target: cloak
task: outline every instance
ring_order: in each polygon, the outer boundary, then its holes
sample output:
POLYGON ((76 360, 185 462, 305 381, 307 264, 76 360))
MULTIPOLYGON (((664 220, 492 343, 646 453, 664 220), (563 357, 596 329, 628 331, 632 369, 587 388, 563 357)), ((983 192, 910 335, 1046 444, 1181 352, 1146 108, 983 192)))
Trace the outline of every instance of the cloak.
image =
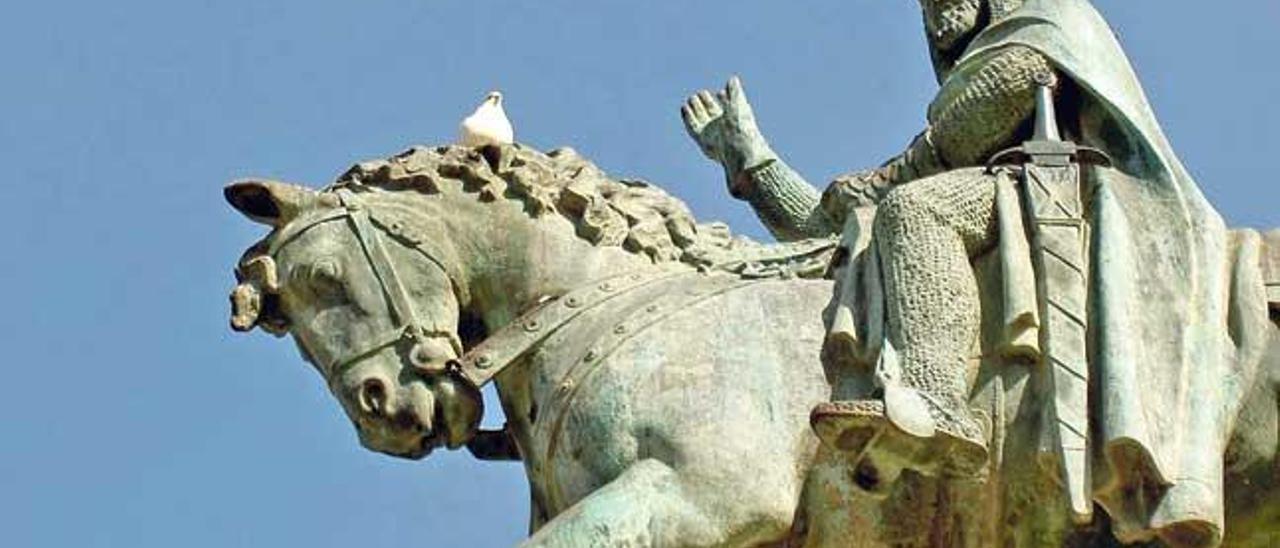
MULTIPOLYGON (((1080 92, 1076 140, 1110 153, 1115 168, 1088 167, 1083 170, 1092 187, 1090 206, 1090 414, 1093 497, 1110 514, 1117 537, 1126 542, 1161 537, 1183 544, 1215 544, 1223 538, 1223 456, 1237 410, 1258 369, 1269 323, 1260 265, 1261 240, 1254 231, 1229 231, 1177 157, 1161 129, 1130 64, 1106 22, 1087 0, 1027 0, 1022 7, 980 32, 946 77, 968 78, 1001 48, 1020 44, 1042 53, 1080 92)), ((1003 272, 1027 268, 1025 259, 1002 256, 1003 272)), ((933 105, 946 104, 948 97, 939 97, 933 105)))

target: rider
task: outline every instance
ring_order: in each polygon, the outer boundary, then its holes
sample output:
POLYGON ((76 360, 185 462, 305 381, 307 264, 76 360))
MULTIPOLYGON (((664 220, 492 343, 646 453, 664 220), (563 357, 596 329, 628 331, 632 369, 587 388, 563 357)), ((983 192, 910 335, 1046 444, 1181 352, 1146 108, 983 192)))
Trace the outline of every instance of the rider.
MULTIPOLYGON (((995 241, 995 188, 990 175, 974 171, 959 177, 946 173, 957 168, 983 165, 992 154, 1029 138, 1028 121, 1035 112, 1036 76, 1047 75, 1056 86, 1056 70, 1043 54, 1022 44, 1005 47, 955 79, 949 76, 968 45, 987 21, 996 21, 1013 11, 1022 0, 923 0, 925 25, 934 64, 942 89, 928 113, 928 125, 904 151, 877 168, 838 177, 822 195, 781 160, 760 134, 738 80, 733 78, 719 99, 704 91, 690 98, 683 110, 689 130, 707 155, 723 164, 731 194, 750 203, 770 231, 781 241, 837 234, 852 207, 879 205, 873 232, 882 261, 887 302, 889 340, 898 351, 904 384, 922 393, 942 438, 961 446, 950 449, 975 456, 958 471, 974 473, 986 456, 983 435, 967 404, 966 362, 978 327, 978 295, 968 259, 991 248, 995 241)), ((849 418, 862 417, 859 408, 881 417, 874 402, 849 407, 849 418)), ((842 420, 828 413, 818 420, 842 420)))
POLYGON ((903 463, 927 474, 939 468, 923 454, 960 456, 941 465, 951 474, 977 474, 986 459, 986 436, 968 405, 967 360, 979 326, 979 296, 970 260, 1008 237, 999 213, 996 183, 1001 173, 980 169, 995 153, 1030 139, 1038 87, 1048 84, 1054 91, 1065 138, 1103 150, 1115 160, 1117 169, 1082 168, 1096 187, 1087 216, 1092 227, 1090 330, 1110 335, 1097 338, 1089 366, 1102 372, 1097 405, 1087 411, 1099 421, 1100 452, 1113 460, 1135 445, 1141 455, 1093 474, 1106 480, 1093 497, 1107 508, 1120 535, 1177 534, 1178 527, 1220 535, 1222 519, 1221 466, 1222 435, 1230 421, 1224 416, 1186 411, 1188 390, 1200 397, 1223 397, 1210 370, 1229 376, 1228 342, 1205 336, 1226 330, 1224 278, 1228 246, 1225 226, 1176 157, 1154 117, 1127 60, 1106 23, 1086 0, 920 0, 929 46, 940 89, 927 111, 927 125, 902 152, 877 168, 840 176, 821 193, 779 158, 760 133, 739 81, 732 78, 723 93, 698 92, 681 108, 687 129, 705 154, 722 165, 730 194, 749 203, 774 237, 784 241, 833 235, 855 225, 853 211, 876 205, 872 236, 885 296, 885 348, 896 348, 902 383, 913 396, 897 401, 922 402, 933 424, 917 429, 889 428, 896 399, 877 393, 866 399, 822 405, 814 417, 816 431, 832 446, 850 430, 867 429, 903 463), (1143 410, 1173 408, 1197 425, 1147 424, 1143 410), (1134 487, 1153 482, 1169 487, 1155 494, 1135 493, 1134 487))

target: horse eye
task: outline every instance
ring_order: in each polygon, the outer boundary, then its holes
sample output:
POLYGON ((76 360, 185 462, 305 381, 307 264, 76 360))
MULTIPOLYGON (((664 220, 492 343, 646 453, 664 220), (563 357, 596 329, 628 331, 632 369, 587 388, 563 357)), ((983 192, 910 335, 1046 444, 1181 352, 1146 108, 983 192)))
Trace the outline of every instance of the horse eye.
POLYGON ((342 269, 339 263, 330 259, 324 259, 311 264, 304 268, 299 272, 305 277, 305 281, 311 288, 326 292, 340 292, 343 288, 342 269))
POLYGON ((311 275, 314 281, 340 282, 341 278, 341 269, 337 262, 330 260, 323 260, 314 264, 311 270, 311 275))

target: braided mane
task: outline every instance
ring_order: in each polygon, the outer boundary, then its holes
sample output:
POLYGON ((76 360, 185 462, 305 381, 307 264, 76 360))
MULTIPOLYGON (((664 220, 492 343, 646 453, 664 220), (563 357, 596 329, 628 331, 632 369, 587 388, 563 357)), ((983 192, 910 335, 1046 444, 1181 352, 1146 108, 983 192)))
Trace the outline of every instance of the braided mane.
POLYGON ((342 175, 330 188, 353 185, 366 185, 391 190, 409 189, 431 194, 461 191, 474 194, 483 202, 501 198, 521 200, 532 217, 556 213, 573 222, 577 235, 599 246, 616 246, 645 255, 656 263, 679 261, 703 267, 761 244, 732 235, 724 223, 698 224, 684 203, 654 185, 638 180, 614 179, 570 148, 560 148, 546 154, 518 145, 477 148, 457 146, 415 147, 390 158, 359 163, 342 175))
MULTIPOLYGON (((697 223, 683 202, 652 185, 638 180, 614 179, 567 147, 546 154, 517 145, 478 148, 456 146, 414 147, 390 158, 356 164, 320 193, 322 198, 334 198, 329 192, 342 188, 374 187, 391 191, 412 191, 426 194, 465 193, 474 195, 484 203, 500 199, 519 200, 531 217, 557 213, 572 223, 578 236, 598 246, 615 246, 644 255, 656 263, 678 261, 705 270, 726 271, 746 277, 823 277, 836 249, 835 239, 825 238, 778 244, 763 244, 732 234, 724 223, 697 223)), ((236 270, 237 281, 244 282, 255 274, 244 271, 258 258, 268 255, 269 244, 279 233, 279 227, 245 251, 236 270)), ((262 309, 255 312, 256 324, 279 336, 287 331, 287 321, 272 302, 258 302, 262 309)), ((387 229, 418 245, 425 240, 407 224, 388 217, 387 229)), ((325 207, 336 207, 337 199, 319 201, 325 207)), ((268 261, 271 277, 277 277, 273 262, 268 261)))
POLYGON ((484 203, 502 199, 521 200, 527 213, 534 217, 557 213, 572 223, 578 236, 598 246, 615 246, 644 255, 656 263, 679 261, 700 268, 713 268, 751 276, 822 276, 836 244, 833 239, 818 239, 780 244, 763 244, 730 233, 728 226, 720 222, 698 223, 684 203, 656 186, 640 180, 610 178, 604 171, 569 148, 561 148, 545 153, 516 144, 476 148, 459 146, 415 147, 390 158, 359 163, 340 176, 329 189, 352 186, 371 186, 387 190, 411 190, 428 194, 464 192, 474 195, 484 203))

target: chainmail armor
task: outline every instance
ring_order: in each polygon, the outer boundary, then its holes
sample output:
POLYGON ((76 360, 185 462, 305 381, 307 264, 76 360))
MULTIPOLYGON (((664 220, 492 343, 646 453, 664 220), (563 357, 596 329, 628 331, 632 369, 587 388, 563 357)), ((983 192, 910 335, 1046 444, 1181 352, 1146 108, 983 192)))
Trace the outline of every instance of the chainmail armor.
POLYGON ((996 55, 971 78, 952 77, 944 86, 930 115, 931 125, 915 139, 905 151, 878 168, 839 176, 828 187, 820 202, 826 216, 838 225, 850 208, 878 203, 895 186, 943 172, 953 167, 983 166, 994 152, 1018 142, 1019 132, 1035 112, 1035 75, 1039 73, 1054 75, 1051 65, 1042 55, 1029 48, 1017 46, 1007 48, 996 55))
POLYGON ((757 215, 778 241, 792 241, 801 239, 830 236, 838 230, 819 205, 820 195, 817 189, 808 183, 781 160, 774 160, 746 172, 753 184, 749 185, 749 191, 745 197, 752 206, 757 215))
POLYGON ((966 362, 979 327, 979 295, 969 258, 990 248, 996 241, 994 177, 978 169, 952 171, 893 188, 879 206, 873 231, 881 256, 886 294, 889 338, 900 355, 904 383, 924 393, 943 409, 933 409, 940 425, 951 424, 956 431, 973 431, 974 425, 967 408, 966 362))
MULTIPOLYGON (((943 440, 931 447, 960 457, 956 470, 974 473, 986 461, 986 440, 969 407, 968 361, 980 327, 980 297, 970 258, 991 249, 997 241, 996 177, 981 168, 995 152, 1023 140, 1036 109, 1037 75, 1056 75, 1050 62, 1041 54, 1025 46, 1010 46, 987 55, 975 69, 954 74, 954 64, 980 26, 1007 16, 1021 5, 1023 0, 922 0, 932 55, 942 87, 929 110, 927 127, 904 152, 879 168, 838 178, 823 195, 821 205, 837 223, 855 206, 878 205, 871 236, 879 254, 886 307, 886 337, 897 351, 900 382, 922 396, 943 440)), ((882 431, 873 425, 886 417, 891 399, 836 402, 815 409, 815 427, 821 436, 847 445, 846 450, 864 451, 882 431)), ((901 444, 899 458, 915 458, 901 444)))
POLYGON ((1024 4, 1024 0, 987 0, 989 17, 992 22, 996 22, 1005 18, 1024 4))
POLYGON ((892 187, 956 168, 982 165, 999 149, 1015 144, 1035 110, 1035 75, 1045 73, 1056 76, 1049 61, 1031 48, 1012 46, 998 53, 969 78, 951 77, 944 85, 930 113, 931 126, 915 138, 906 150, 880 167, 839 176, 821 194, 781 160, 775 160, 745 173, 751 179, 750 194, 746 198, 773 235, 782 241, 830 235, 839 229, 849 209, 879 203, 892 187))
POLYGON ((833 220, 836 226, 842 226, 849 210, 856 207, 874 205, 880 202, 893 186, 947 171, 949 167, 935 148, 931 135, 931 130, 927 129, 916 137, 905 151, 877 168, 841 175, 834 180, 823 194, 820 205, 827 218, 833 220))
POLYGON ((930 114, 933 141, 939 154, 946 163, 953 166, 981 166, 998 150, 1016 143, 1018 130, 1034 115, 1037 84, 1034 79, 1037 74, 1055 74, 1052 66, 1044 56, 1032 49, 1022 46, 1012 46, 1001 51, 969 78, 954 76, 945 83, 930 114))
POLYGON ((926 31, 933 46, 940 50, 951 50, 976 30, 979 21, 983 14, 983 0, 922 0, 926 31))

